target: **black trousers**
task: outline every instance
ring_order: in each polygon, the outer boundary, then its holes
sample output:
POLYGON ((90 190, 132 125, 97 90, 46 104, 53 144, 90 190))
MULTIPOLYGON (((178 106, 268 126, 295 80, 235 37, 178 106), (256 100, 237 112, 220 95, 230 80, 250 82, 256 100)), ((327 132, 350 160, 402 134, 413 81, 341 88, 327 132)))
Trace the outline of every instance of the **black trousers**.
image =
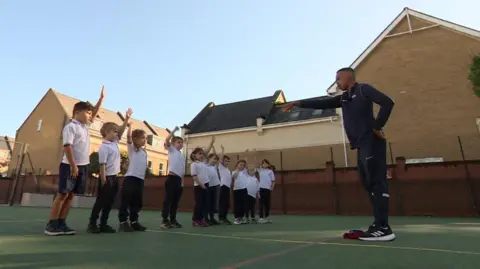
POLYGON ((249 195, 247 195, 247 209, 246 214, 245 214, 248 219, 249 215, 252 219, 255 218, 255 213, 256 201, 256 197, 253 197, 249 195))
POLYGON ((97 197, 91 212, 90 221, 90 225, 96 225, 101 211, 100 223, 101 227, 107 225, 107 221, 118 191, 118 181, 116 175, 112 176, 107 176, 105 184, 104 185, 100 179, 98 186, 98 190, 97 197))
POLYGON ((372 205, 375 222, 375 225, 385 226, 388 225, 389 205, 389 198, 387 177, 386 144, 386 140, 374 137, 359 147, 357 151, 358 163, 358 171, 360 175, 361 182, 368 194, 372 205))
POLYGON ((183 194, 182 180, 179 176, 173 175, 168 175, 165 182, 165 195, 164 199, 163 206, 162 216, 164 220, 170 219, 170 221, 176 221, 176 217, 179 203, 181 198, 182 192, 183 194))
POLYGON ((214 218, 215 213, 217 212, 218 196, 219 185, 215 185, 217 186, 210 186, 208 189, 208 215, 210 220, 214 218))
POLYGON ((119 220, 121 223, 126 221, 129 219, 131 223, 138 221, 139 213, 143 205, 143 199, 144 181, 143 179, 130 176, 126 176, 124 180, 122 189, 121 194, 121 204, 119 210, 119 220))
POLYGON ((259 194, 260 192, 259 207, 259 212, 260 218, 268 218, 270 214, 271 202, 271 191, 270 189, 260 188, 259 194))
POLYGON ((246 215, 247 201, 247 197, 248 195, 246 187, 245 189, 234 190, 234 212, 235 218, 242 218, 246 215))
POLYGON ((220 187, 219 204, 219 219, 223 220, 227 218, 228 211, 230 206, 230 193, 231 191, 229 187, 223 185, 220 187))
POLYGON ((208 212, 208 184, 205 184, 206 189, 204 189, 199 186, 195 186, 194 189, 194 195, 195 203, 194 210, 192 218, 193 221, 203 221, 206 217, 205 212, 208 212))

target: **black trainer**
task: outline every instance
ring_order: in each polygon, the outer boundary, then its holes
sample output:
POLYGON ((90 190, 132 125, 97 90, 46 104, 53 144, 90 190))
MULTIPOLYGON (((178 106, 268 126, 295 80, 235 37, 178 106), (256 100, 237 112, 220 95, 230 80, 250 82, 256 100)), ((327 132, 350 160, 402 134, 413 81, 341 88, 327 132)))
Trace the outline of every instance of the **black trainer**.
POLYGON ((110 226, 105 224, 106 225, 100 225, 99 229, 101 233, 116 233, 115 229, 110 226))
POLYGON ((147 230, 147 228, 143 226, 137 221, 136 222, 132 222, 131 224, 131 228, 135 231, 142 231, 142 232, 147 230))
POLYGON ((89 224, 87 228, 87 233, 100 233, 100 231, 99 227, 95 224, 89 224))
POLYGON ((359 237, 359 240, 366 241, 383 241, 381 242, 393 241, 396 237, 392 230, 389 226, 381 227, 374 226, 374 227, 359 237))
POLYGON ((182 228, 182 225, 175 220, 174 220, 170 222, 171 228, 182 228))
POLYGON ((124 222, 120 223, 118 231, 121 232, 133 232, 133 230, 129 223, 127 222, 124 222))

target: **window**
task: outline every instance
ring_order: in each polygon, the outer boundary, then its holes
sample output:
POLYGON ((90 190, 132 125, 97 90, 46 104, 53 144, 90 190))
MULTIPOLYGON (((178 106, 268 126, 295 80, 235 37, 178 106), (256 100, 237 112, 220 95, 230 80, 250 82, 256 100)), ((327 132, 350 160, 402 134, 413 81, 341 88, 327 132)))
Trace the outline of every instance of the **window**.
POLYGON ((165 138, 154 135, 148 135, 147 138, 147 144, 151 145, 153 148, 158 149, 162 149, 163 147, 164 142, 165 138))
POLYGON ((163 175, 164 174, 163 171, 164 164, 162 163, 160 163, 159 166, 159 175, 163 175))
POLYGON ((148 161, 148 168, 151 169, 152 167, 152 161, 148 161))
POLYGON ((477 127, 480 134, 480 118, 477 118, 476 121, 477 127))
POLYGON ((290 117, 290 118, 294 119, 299 118, 297 117, 301 114, 300 113, 299 111, 295 112, 293 112, 289 115, 290 117))
POLYGON ((317 110, 313 110, 312 115, 315 116, 319 116, 323 114, 323 109, 315 109, 317 110))
POLYGON ((35 131, 39 132, 41 130, 42 124, 42 119, 40 119, 39 121, 38 119, 37 130, 35 131))

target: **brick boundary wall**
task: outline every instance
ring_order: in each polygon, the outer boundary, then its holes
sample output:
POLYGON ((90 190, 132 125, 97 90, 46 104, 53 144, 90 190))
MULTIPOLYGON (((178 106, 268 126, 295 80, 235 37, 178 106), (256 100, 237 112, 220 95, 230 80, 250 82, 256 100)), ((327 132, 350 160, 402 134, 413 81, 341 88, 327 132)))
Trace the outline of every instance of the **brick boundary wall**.
MULTIPOLYGON (((405 158, 397 158, 396 165, 389 166, 389 173, 392 177, 389 181, 390 195, 390 211, 392 216, 434 216, 467 217, 478 216, 479 208, 474 206, 480 202, 480 161, 462 161, 424 164, 405 164, 405 158)), ((272 197, 272 209, 273 213, 296 214, 366 215, 371 215, 371 209, 365 192, 361 186, 356 168, 336 168, 332 162, 327 162, 325 169, 293 171, 277 171, 276 176, 276 184, 272 197)), ((14 199, 15 204, 20 204, 22 192, 54 194, 56 190, 57 176, 46 176, 38 177, 41 185, 37 186, 32 176, 21 176, 14 199)), ((164 176, 145 179, 144 209, 161 210, 164 194, 164 176)), ((184 190, 180 205, 180 211, 191 211, 194 205, 192 179, 187 176, 184 181, 184 190)), ((7 203, 13 180, 8 178, 0 178, 0 203, 7 203)), ((91 179, 87 184, 86 191, 89 195, 96 195, 96 179, 91 179)), ((119 200, 117 196, 116 207, 118 207, 119 200)))

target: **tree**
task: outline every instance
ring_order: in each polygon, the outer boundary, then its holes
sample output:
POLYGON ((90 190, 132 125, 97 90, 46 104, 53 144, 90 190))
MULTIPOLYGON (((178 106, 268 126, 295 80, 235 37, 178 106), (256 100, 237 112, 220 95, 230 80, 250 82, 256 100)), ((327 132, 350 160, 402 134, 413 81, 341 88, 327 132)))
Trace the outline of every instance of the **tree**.
POLYGON ((128 156, 128 152, 126 151, 122 151, 120 152, 121 156, 121 172, 119 172, 123 175, 127 172, 129 161, 128 156))
POLYGON ((98 174, 99 172, 99 157, 98 152, 92 152, 90 155, 90 163, 88 167, 89 176, 91 176, 93 174, 98 174))
POLYGON ((480 97, 480 55, 477 55, 473 57, 472 62, 470 67, 469 78, 472 84, 473 90, 476 96, 480 97))

